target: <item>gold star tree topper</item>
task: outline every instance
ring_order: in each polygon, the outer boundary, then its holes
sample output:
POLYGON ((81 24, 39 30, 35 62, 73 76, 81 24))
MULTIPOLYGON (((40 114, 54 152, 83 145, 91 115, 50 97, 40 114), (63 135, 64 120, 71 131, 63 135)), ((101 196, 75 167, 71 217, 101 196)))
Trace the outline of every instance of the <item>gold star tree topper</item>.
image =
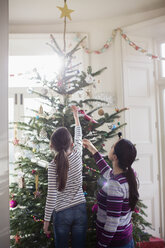
POLYGON ((58 6, 57 7, 61 12, 61 14, 60 18, 67 17, 68 17, 69 20, 71 20, 71 16, 69 15, 75 10, 69 9, 68 8, 68 7, 66 3, 65 3, 63 8, 58 6))

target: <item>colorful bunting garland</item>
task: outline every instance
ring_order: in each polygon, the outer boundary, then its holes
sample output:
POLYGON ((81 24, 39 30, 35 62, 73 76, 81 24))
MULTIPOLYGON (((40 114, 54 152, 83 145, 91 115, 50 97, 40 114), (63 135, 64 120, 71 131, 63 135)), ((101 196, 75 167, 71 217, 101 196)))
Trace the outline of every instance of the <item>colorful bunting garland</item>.
MULTIPOLYGON (((165 58, 161 57, 158 56, 148 52, 147 50, 137 45, 132 41, 128 38, 128 37, 123 31, 121 28, 117 28, 112 31, 112 35, 106 42, 103 46, 103 47, 97 50, 92 50, 86 47, 85 46, 83 42, 80 44, 86 53, 90 54, 94 53, 97 54, 101 54, 107 50, 112 44, 116 36, 117 32, 120 32, 121 37, 126 41, 127 41, 129 45, 135 49, 137 51, 142 53, 150 58, 150 59, 165 60, 165 58)), ((10 77, 21 76, 28 73, 19 73, 15 74, 11 74, 9 75, 10 77)), ((81 40, 77 34, 76 36, 76 40, 79 41, 81 40)))
POLYGON ((81 44, 82 47, 86 53, 91 54, 91 53, 100 54, 104 52, 109 48, 113 41, 116 36, 117 32, 120 32, 120 34, 124 40, 128 42, 129 45, 135 49, 135 50, 140 52, 144 54, 150 58, 153 59, 161 60, 165 60, 165 58, 156 56, 156 55, 150 53, 146 50, 137 45, 132 41, 128 38, 128 37, 123 31, 121 28, 117 28, 112 31, 112 35, 106 42, 103 46, 103 47, 97 50, 92 50, 84 46, 84 44, 81 44))

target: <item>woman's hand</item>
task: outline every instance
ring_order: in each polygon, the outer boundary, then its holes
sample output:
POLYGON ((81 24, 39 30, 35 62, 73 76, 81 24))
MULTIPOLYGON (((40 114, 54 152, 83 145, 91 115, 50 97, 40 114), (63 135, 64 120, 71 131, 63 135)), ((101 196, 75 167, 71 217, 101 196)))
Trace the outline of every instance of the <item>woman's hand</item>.
POLYGON ((89 150, 92 154, 95 154, 97 151, 98 153, 98 151, 95 146, 91 143, 92 142, 86 139, 83 139, 83 146, 89 150))
POLYGON ((48 235, 52 232, 48 231, 49 226, 50 222, 48 221, 44 221, 44 225, 43 229, 45 234, 48 235))

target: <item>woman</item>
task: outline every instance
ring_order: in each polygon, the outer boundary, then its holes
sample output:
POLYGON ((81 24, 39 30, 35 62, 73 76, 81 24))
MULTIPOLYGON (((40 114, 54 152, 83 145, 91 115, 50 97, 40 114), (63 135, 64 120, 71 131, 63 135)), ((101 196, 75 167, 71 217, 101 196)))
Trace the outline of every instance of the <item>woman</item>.
POLYGON ((138 193, 136 177, 134 172, 131 167, 136 157, 137 152, 135 146, 129 141, 125 139, 121 139, 112 146, 110 151, 108 157, 112 162, 113 169, 111 170, 110 166, 106 162, 101 155, 89 140, 84 139, 83 144, 93 155, 97 165, 101 173, 107 180, 107 182, 102 188, 99 192, 97 197, 98 203, 98 208, 96 225, 98 244, 97 242, 97 247, 102 248, 114 247, 119 248, 133 248, 134 244, 132 236, 132 225, 131 220, 132 212, 134 209, 138 200, 139 195, 138 193))
POLYGON ((72 106, 72 109, 75 121, 75 127, 74 148, 71 133, 64 127, 59 128, 51 135, 51 147, 56 153, 54 160, 50 164, 48 168, 48 192, 45 210, 44 225, 44 230, 45 234, 49 234, 48 228, 52 213, 53 211, 53 221, 55 244, 56 248, 68 248, 69 242, 69 235, 71 231, 72 244, 72 248, 85 248, 85 241, 87 224, 86 205, 86 201, 83 193, 82 186, 82 133, 78 115, 78 110, 76 106, 72 106))

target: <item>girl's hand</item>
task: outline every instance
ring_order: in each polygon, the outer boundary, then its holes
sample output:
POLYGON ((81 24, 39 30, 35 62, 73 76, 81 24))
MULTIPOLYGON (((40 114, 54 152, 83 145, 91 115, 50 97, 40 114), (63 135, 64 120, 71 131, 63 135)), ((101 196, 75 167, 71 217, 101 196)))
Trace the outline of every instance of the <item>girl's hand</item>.
POLYGON ((48 221, 44 221, 44 225, 43 229, 45 234, 48 235, 52 232, 48 231, 49 226, 50 222, 48 221))
POLYGON ((92 154, 95 154, 97 151, 98 153, 98 151, 94 145, 88 140, 87 139, 83 139, 83 147, 87 148, 92 154))
POLYGON ((78 117, 78 107, 74 105, 72 105, 71 108, 74 115, 75 117, 77 115, 78 117))
POLYGON ((75 121, 76 126, 80 126, 79 118, 78 113, 78 107, 74 105, 71 106, 71 107, 75 121))

